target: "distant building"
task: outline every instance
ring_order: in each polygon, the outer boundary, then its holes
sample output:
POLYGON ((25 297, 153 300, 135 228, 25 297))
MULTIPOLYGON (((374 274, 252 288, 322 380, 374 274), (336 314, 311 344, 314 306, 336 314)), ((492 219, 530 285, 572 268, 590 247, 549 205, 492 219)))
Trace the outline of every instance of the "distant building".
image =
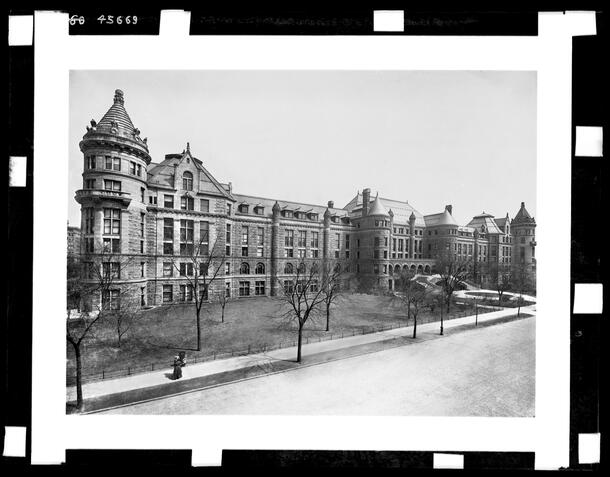
POLYGON ((78 227, 67 225, 67 251, 68 257, 74 257, 79 255, 81 251, 80 247, 81 245, 81 237, 80 228, 78 227))
MULTIPOLYGON (((337 260, 345 272, 346 284, 355 283, 379 290, 393 290, 398 273, 406 269, 425 274, 432 273, 439 257, 445 255, 469 264, 477 281, 485 281, 490 263, 510 267, 519 262, 535 273, 535 222, 523 205, 513 220, 507 215, 499 220, 486 213, 476 216, 465 226, 458 225, 452 215, 452 205, 447 205, 441 213, 423 215, 407 202, 371 196, 370 188, 364 188, 342 209, 330 201, 325 205, 315 205, 237 194, 231 184, 220 183, 192 153, 188 144, 183 153, 167 154, 158 164, 152 161, 147 144, 125 110, 123 92, 116 89, 113 105, 98 123, 92 121, 80 144, 84 163, 83 188, 76 192, 76 199, 81 205, 81 252, 92 255, 103 250, 136 258, 128 270, 121 270, 121 281, 139 287, 140 303, 150 305, 193 300, 187 282, 174 265, 199 245, 206 254, 212 245, 220 243, 224 265, 212 291, 239 297, 277 295, 290 279, 295 268, 302 260, 337 260)), ((184 273, 200 273, 187 267, 185 257, 184 273)))

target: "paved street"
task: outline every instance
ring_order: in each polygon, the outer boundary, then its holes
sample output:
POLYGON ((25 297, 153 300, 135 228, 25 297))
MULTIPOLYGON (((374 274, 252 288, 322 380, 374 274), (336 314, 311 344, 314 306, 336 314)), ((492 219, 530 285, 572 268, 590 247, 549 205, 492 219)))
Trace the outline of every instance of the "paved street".
POLYGON ((433 332, 421 332, 420 337, 426 340, 414 344, 261 377, 111 410, 111 414, 253 414, 348 415, 508 416, 512 417, 533 416, 534 409, 535 349, 535 317, 519 320, 466 331, 437 338, 433 332))

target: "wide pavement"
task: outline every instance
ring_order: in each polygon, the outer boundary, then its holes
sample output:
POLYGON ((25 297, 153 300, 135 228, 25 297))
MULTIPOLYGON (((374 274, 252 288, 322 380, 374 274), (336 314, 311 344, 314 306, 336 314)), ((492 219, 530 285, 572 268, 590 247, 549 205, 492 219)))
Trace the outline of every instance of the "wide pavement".
POLYGON ((534 413, 535 365, 535 316, 435 338, 437 331, 427 331, 422 326, 422 342, 311 366, 302 366, 288 371, 184 393, 179 395, 113 409, 107 412, 115 414, 236 414, 369 415, 457 416, 530 417, 534 413))

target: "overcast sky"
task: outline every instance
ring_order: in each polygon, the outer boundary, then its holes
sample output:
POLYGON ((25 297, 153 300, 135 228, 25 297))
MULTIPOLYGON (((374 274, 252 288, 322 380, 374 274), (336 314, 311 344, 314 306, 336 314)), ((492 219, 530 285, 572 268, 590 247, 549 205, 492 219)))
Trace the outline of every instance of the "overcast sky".
POLYGON ((389 199, 406 200, 424 215, 442 211, 445 204, 452 204, 454 218, 464 226, 472 216, 484 211, 497 217, 514 216, 523 200, 531 214, 535 216, 536 154, 536 72, 339 71, 72 71, 70 77, 70 135, 69 224, 80 225, 79 206, 74 199, 74 192, 82 187, 82 154, 77 147, 91 119, 99 120, 112 104, 115 88, 124 90, 126 111, 148 142, 153 162, 161 162, 165 154, 181 152, 189 141, 192 152, 221 183, 233 182, 233 192, 322 205, 333 199, 336 207, 344 207, 363 187, 389 199))

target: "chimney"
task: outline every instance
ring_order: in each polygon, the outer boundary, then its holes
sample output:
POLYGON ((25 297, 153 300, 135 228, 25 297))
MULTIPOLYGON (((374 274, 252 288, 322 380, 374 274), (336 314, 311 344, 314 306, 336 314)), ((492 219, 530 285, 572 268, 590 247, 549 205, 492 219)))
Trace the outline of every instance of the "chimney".
POLYGON ((362 215, 364 216, 368 215, 369 206, 370 198, 370 188, 365 188, 362 193, 363 197, 362 215))
POLYGON ((328 208, 334 208, 334 201, 328 201, 328 208))
POLYGON ((452 215, 452 205, 450 204, 445 206, 445 210, 448 211, 449 214, 452 215))
POLYGON ((523 202, 521 202, 521 207, 522 209, 525 208, 525 203, 523 202))

